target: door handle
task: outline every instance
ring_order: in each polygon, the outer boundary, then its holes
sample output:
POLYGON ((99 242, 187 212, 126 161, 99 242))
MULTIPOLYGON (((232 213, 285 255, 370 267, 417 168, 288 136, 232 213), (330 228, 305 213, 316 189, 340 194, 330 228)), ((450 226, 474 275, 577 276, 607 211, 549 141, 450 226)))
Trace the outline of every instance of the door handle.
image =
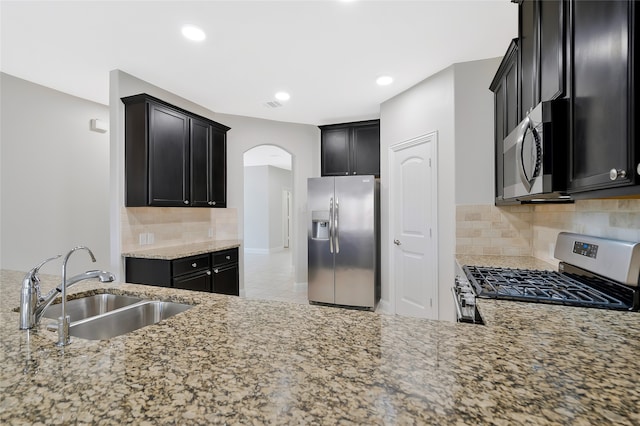
POLYGON ((330 199, 329 214, 329 243, 330 253, 332 254, 334 253, 333 244, 334 233, 333 226, 334 217, 333 202, 333 198, 330 199))
POLYGON ((401 243, 398 239, 394 239, 393 243, 398 246, 402 245, 401 244, 401 243))
POLYGON ((339 203, 338 198, 336 198, 335 207, 335 238, 335 252, 338 253, 340 252, 339 243, 339 203))

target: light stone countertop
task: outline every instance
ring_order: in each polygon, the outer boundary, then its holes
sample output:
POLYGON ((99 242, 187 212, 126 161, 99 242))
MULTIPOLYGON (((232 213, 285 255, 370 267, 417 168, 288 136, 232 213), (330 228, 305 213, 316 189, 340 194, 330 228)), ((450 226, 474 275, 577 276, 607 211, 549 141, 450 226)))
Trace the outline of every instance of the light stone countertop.
MULTIPOLYGON (((55 346, 56 334, 41 327, 32 331, 18 331, 18 307, 22 272, 2 270, 0 276, 2 349, 0 353, 0 424, 183 424, 306 424, 551 425, 640 424, 640 372, 637 364, 640 351, 640 313, 485 300, 479 302, 487 326, 415 319, 340 308, 267 301, 141 285, 84 282, 69 289, 72 296, 106 291, 195 304, 194 308, 159 323, 106 341, 75 340, 63 350, 55 346)), ((54 277, 45 277, 44 284, 50 288, 57 283, 54 277)))
POLYGON ((160 247, 144 248, 121 253, 125 257, 170 260, 229 249, 240 247, 242 241, 236 240, 214 240, 206 242, 160 247))

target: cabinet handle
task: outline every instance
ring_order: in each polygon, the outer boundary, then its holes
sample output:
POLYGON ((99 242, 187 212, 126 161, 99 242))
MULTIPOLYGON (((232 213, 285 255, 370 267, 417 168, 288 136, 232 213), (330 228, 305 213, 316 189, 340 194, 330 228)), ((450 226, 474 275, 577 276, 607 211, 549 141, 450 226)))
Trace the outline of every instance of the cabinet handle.
POLYGON ((230 260, 231 258, 228 254, 226 257, 227 260, 230 260))
POLYGON ((189 204, 189 201, 188 200, 184 200, 184 204, 187 205, 189 204))
POLYGON ((614 181, 618 179, 624 179, 626 176, 626 170, 614 168, 610 170, 609 175, 610 180, 614 181))
POLYGON ((219 271, 218 267, 217 269, 216 267, 214 270, 214 274, 215 272, 217 274, 219 271))
POLYGON ((194 268, 198 267, 197 266, 197 264, 195 261, 194 264, 193 262, 191 266, 194 268))

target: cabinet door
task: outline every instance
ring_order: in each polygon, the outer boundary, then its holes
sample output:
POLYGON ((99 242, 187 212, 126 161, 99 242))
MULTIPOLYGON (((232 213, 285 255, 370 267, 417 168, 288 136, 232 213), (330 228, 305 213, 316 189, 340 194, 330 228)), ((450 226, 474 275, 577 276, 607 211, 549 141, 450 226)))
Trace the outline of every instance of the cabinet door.
POLYGON ((628 184, 634 174, 632 141, 630 137, 630 92, 629 75, 630 63, 628 38, 631 30, 629 23, 631 4, 625 1, 577 1, 573 3, 572 106, 572 133, 570 149, 570 192, 614 187, 628 184), (611 181, 609 175, 611 169, 626 171, 628 177, 611 181))
POLYGON ((544 0, 539 2, 540 40, 539 38, 540 48, 539 68, 540 98, 541 101, 546 101, 554 99, 560 96, 564 93, 564 25, 564 0, 544 0))
POLYGON ((212 191, 211 186, 212 178, 211 155, 211 127, 208 123, 194 119, 190 119, 191 173, 191 177, 190 181, 191 191, 191 205, 195 207, 200 206, 209 206, 212 191))
POLYGON ((211 285, 212 281, 211 276, 211 271, 207 270, 208 271, 202 271, 195 273, 181 276, 173 278, 173 287, 175 288, 199 291, 211 292, 211 285))
POLYGON ((226 207, 226 177, 227 173, 226 166, 226 131, 223 131, 214 127, 212 131, 211 160, 212 167, 211 172, 211 184, 210 182, 211 192, 210 200, 213 207, 226 207))
POLYGON ((238 263, 223 267, 214 267, 213 272, 213 292, 216 293, 239 296, 239 276, 238 263))
POLYGON ((148 103, 149 115, 149 206, 182 206, 189 203, 188 193, 189 179, 189 124, 187 116, 170 108, 152 103, 148 103))
POLYGON ((350 128, 346 127, 342 128, 322 130, 321 157, 321 167, 323 176, 337 176, 348 175, 350 170, 350 151, 349 147, 350 133, 350 128))
POLYGON ((351 174, 364 175, 371 175, 380 176, 380 129, 379 125, 368 125, 366 126, 357 126, 353 128, 351 144, 352 156, 352 161, 351 174))
POLYGON ((538 44, 537 39, 538 35, 537 2, 534 0, 524 0, 519 7, 519 55, 520 59, 519 63, 520 81, 520 122, 529 113, 532 108, 536 106, 539 101, 539 97, 538 86, 536 82, 538 78, 537 66, 538 62, 538 44))

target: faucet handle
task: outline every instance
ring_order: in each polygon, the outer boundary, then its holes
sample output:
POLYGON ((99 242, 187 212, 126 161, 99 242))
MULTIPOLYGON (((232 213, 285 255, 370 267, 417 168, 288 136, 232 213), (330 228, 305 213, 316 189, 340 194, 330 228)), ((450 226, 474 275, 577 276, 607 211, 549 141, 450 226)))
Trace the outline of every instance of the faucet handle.
POLYGON ((41 294, 40 280, 38 276, 38 272, 43 265, 62 256, 61 254, 54 256, 43 261, 39 264, 33 268, 31 270, 28 274, 28 279, 30 279, 35 290, 37 295, 37 300, 40 301, 44 300, 41 294))

